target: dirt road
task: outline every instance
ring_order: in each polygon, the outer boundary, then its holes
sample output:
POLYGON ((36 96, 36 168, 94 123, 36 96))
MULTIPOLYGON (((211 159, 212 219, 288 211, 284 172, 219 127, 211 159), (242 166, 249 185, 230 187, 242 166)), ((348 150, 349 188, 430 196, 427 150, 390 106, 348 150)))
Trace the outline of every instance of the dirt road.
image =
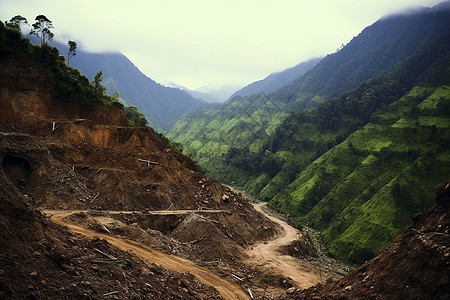
POLYGON ((300 232, 296 229, 285 222, 266 213, 263 209, 264 204, 257 203, 259 204, 254 204, 255 209, 263 214, 272 221, 278 224, 282 227, 283 231, 278 237, 270 241, 257 244, 246 250, 247 255, 250 257, 249 262, 255 265, 263 265, 267 268, 271 269, 274 273, 282 274, 283 276, 291 278, 296 287, 302 289, 312 286, 320 282, 320 277, 316 268, 291 256, 281 254, 281 253, 276 250, 283 245, 287 245, 296 240, 302 240, 300 232))
POLYGON ((97 210, 99 211, 91 210, 53 210, 41 209, 42 212, 48 215, 52 214, 53 215, 65 214, 66 215, 76 213, 91 213, 95 212, 97 214, 109 215, 120 214, 133 214, 156 215, 183 215, 195 213, 198 214, 212 214, 226 212, 228 211, 224 210, 166 210, 148 211, 142 212, 144 211, 126 211, 104 210, 97 210))
POLYGON ((242 290, 240 286, 227 279, 223 278, 208 270, 197 265, 191 261, 164 253, 153 249, 141 243, 130 240, 99 233, 70 223, 64 221, 63 217, 70 215, 74 211, 56 211, 46 210, 45 213, 51 216, 52 221, 58 224, 68 227, 72 232, 84 235, 91 238, 98 237, 106 240, 117 248, 126 251, 130 251, 147 261, 158 264, 167 269, 178 272, 188 272, 194 275, 202 283, 215 287, 225 299, 249 299, 248 295, 242 290))

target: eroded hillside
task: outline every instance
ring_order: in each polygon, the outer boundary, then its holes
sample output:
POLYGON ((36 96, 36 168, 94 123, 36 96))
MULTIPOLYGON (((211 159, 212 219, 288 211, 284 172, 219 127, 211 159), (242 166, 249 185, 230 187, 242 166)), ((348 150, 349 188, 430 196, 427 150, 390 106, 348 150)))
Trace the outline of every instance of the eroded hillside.
MULTIPOLYGON (((261 214, 237 191, 201 174, 191 159, 171 149, 152 128, 129 126, 121 105, 112 101, 108 96, 96 97, 90 82, 75 69, 67 67, 54 48, 33 46, 17 32, 7 29, 1 25, 0 30, 0 105, 0 165, 2 212, 2 250, 0 294, 10 298, 83 297, 97 298, 109 293, 121 298, 219 298, 219 294, 226 298, 247 298, 251 286, 255 295, 262 294, 266 286, 259 280, 265 272, 277 279, 270 283, 279 292, 293 284, 288 278, 267 269, 265 262, 261 267, 249 262, 246 249, 275 237, 282 232, 282 228, 261 214), (128 279, 115 287, 114 283, 121 274, 128 279), (54 285, 46 286, 53 276, 59 276, 54 285), (115 248, 136 252, 136 256, 121 252, 115 248), (101 287, 103 275, 112 278, 101 287), (68 227, 70 232, 54 224, 50 220, 68 227), (13 268, 20 270, 15 275, 11 275, 13 268), (113 269, 108 274, 105 265, 113 269), (37 211, 45 212, 47 218, 37 211)), ((317 271, 312 263, 312 279, 317 271)))

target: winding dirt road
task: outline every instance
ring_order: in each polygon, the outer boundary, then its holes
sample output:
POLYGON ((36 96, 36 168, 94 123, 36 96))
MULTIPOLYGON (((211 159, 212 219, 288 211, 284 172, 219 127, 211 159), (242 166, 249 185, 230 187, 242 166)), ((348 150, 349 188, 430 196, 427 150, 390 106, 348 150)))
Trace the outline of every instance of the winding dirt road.
POLYGON ((214 286, 225 299, 249 299, 248 295, 244 292, 240 286, 226 279, 221 277, 206 269, 201 267, 190 261, 182 258, 166 254, 151 248, 141 243, 127 239, 114 237, 109 235, 103 234, 67 222, 63 219, 75 211, 56 211, 46 210, 45 213, 51 216, 51 220, 58 224, 68 227, 70 231, 93 238, 98 237, 106 240, 115 247, 121 250, 130 251, 147 261, 158 264, 169 270, 179 272, 188 272, 192 274, 201 282, 207 285, 214 286))
POLYGON ((302 240, 302 237, 299 231, 285 222, 268 214, 263 210, 264 204, 259 203, 257 204, 253 204, 255 209, 260 212, 272 221, 278 224, 282 227, 283 231, 278 237, 273 240, 257 244, 246 250, 247 255, 250 257, 248 262, 258 265, 263 265, 267 268, 271 269, 274 273, 282 274, 285 277, 290 277, 296 287, 302 289, 310 287, 320 282, 320 277, 317 271, 313 266, 291 256, 287 255, 283 255, 277 250, 282 246, 287 245, 296 240, 302 240))

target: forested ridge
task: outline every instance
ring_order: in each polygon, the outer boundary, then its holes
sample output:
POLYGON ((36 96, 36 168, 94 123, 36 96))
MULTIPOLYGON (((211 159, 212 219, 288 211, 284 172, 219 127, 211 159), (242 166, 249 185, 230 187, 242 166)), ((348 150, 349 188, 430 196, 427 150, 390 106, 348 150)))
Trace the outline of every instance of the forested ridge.
POLYGON ((430 206, 434 187, 449 175, 449 104, 450 28, 448 2, 435 7, 410 14, 384 18, 367 28, 340 51, 327 57, 294 83, 271 94, 232 98, 219 109, 192 112, 174 126, 170 136, 185 145, 186 149, 210 174, 230 183, 244 188, 261 199, 269 201, 270 206, 290 215, 298 226, 309 225, 321 231, 332 255, 352 262, 361 262, 373 256, 377 250, 391 241, 410 221, 410 214, 430 206))

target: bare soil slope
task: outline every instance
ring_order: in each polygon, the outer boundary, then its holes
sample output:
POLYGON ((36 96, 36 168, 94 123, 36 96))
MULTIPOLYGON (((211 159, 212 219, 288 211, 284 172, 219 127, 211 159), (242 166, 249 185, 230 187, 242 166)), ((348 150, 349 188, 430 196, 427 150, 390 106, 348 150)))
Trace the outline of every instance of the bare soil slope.
MULTIPOLYGON (((20 298, 30 291, 36 298, 57 297, 61 295, 70 295, 76 298, 85 291, 81 288, 72 294, 65 289, 58 291, 44 288, 53 275, 61 279, 57 286, 68 286, 82 275, 91 284, 96 280, 89 262, 98 245, 88 246, 89 240, 70 237, 68 233, 39 215, 33 209, 48 209, 94 211, 132 211, 137 213, 117 215, 110 219, 119 224, 107 234, 144 240, 146 245, 156 246, 162 251, 192 260, 209 268, 229 281, 232 273, 249 276, 249 282, 239 282, 240 286, 259 280, 255 272, 241 263, 246 254, 242 251, 246 246, 272 237, 280 231, 279 226, 254 210, 251 204, 238 193, 211 178, 204 177, 191 159, 168 148, 153 129, 129 127, 120 105, 84 105, 74 94, 62 99, 51 87, 51 71, 45 65, 23 54, 1 57, 0 83, 0 182, 5 191, 10 190, 12 194, 4 194, 2 200, 23 199, 25 208, 31 215, 24 216, 34 225, 13 223, 14 207, 4 218, 2 235, 1 290, 7 297, 20 298), (61 277, 53 264, 49 263, 48 268, 39 265, 57 252, 61 256, 74 258, 65 261, 61 277), (150 214, 162 210, 189 210, 200 212, 187 214, 150 214), (39 284, 27 287, 28 279, 33 280, 40 277, 39 284), (32 268, 46 270, 47 274, 36 273, 32 268), (29 226, 38 226, 36 230, 20 230, 29 226), (204 211, 219 210, 205 217, 204 211), (23 249, 19 256, 14 252, 15 248, 23 249), (16 273, 11 270, 19 267, 24 270, 16 273), (71 251, 72 244, 79 250, 71 251)), ((104 231, 97 219, 77 217, 77 226, 104 231)), ((87 295, 101 294, 102 290, 94 288, 87 295)), ((100 241, 110 253, 120 253, 100 241)), ((167 286, 175 296, 180 288, 167 286)), ((185 289, 197 284, 193 277, 185 289)), ((215 298, 219 294, 213 290, 210 295, 215 298)), ((170 271, 161 271, 168 279, 170 271)), ((146 282, 153 286, 153 280, 146 278, 146 282)), ((125 256, 131 260, 138 261, 137 257, 125 256)))
POLYGON ((145 262, 135 256, 112 247, 104 240, 97 238, 84 238, 71 234, 63 228, 51 222, 37 211, 31 208, 26 197, 16 188, 2 179, 0 184, 0 299, 105 299, 105 295, 110 294, 110 299, 223 299, 216 290, 197 281, 192 274, 184 274, 168 271, 153 263, 145 262), (116 259, 107 258, 104 254, 116 259))
POLYGON ((47 208, 121 210, 205 209, 226 209, 229 213, 221 215, 217 240, 236 245, 242 245, 269 237, 277 231, 276 226, 256 212, 250 204, 239 195, 211 178, 206 178, 199 173, 193 161, 187 157, 168 148, 151 128, 128 127, 122 111, 116 106, 84 106, 73 99, 58 99, 47 85, 39 63, 17 58, 6 60, 0 72, 0 127, 1 135, 0 154, 5 181, 9 180, 29 197, 31 205, 47 208), (148 165, 141 160, 152 161, 148 165))
POLYGON ((69 222, 64 221, 64 217, 71 213, 66 211, 52 216, 52 220, 57 223, 68 227, 73 232, 78 233, 91 238, 99 237, 107 241, 117 248, 124 251, 130 251, 147 261, 151 263, 155 263, 162 266, 167 269, 180 273, 190 273, 194 275, 196 279, 209 286, 214 286, 225 299, 248 299, 247 294, 241 289, 239 285, 233 283, 226 279, 222 278, 211 271, 201 267, 190 261, 182 258, 167 254, 151 248, 139 242, 100 233, 84 228, 69 222))

